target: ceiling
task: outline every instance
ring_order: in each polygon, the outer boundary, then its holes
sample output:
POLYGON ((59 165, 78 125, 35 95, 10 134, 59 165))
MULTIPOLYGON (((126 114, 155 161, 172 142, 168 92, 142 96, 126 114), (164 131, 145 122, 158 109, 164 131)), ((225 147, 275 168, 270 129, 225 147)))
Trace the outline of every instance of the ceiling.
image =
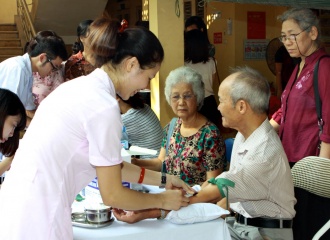
POLYGON ((262 4, 293 7, 302 7, 318 9, 326 9, 330 10, 330 0, 201 0, 201 2, 224 2, 241 3, 262 4))

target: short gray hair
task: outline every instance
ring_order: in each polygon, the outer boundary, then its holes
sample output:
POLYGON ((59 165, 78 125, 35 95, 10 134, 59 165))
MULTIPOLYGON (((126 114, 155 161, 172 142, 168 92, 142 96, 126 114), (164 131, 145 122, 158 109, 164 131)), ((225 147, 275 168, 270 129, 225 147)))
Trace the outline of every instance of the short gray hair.
POLYGON ((277 19, 281 21, 283 23, 284 21, 291 20, 298 24, 301 29, 307 31, 305 32, 309 32, 311 31, 311 27, 314 26, 316 27, 318 31, 318 35, 316 40, 315 40, 319 45, 321 41, 321 31, 319 23, 319 20, 316 14, 311 10, 307 8, 291 8, 283 13, 283 14, 277 17, 277 19))
POLYGON ((165 86, 165 91, 164 89, 166 99, 169 105, 170 103, 171 105, 171 95, 172 89, 176 84, 181 83, 186 83, 191 85, 192 87, 193 92, 196 97, 197 101, 198 110, 200 110, 203 105, 204 98, 205 94, 204 89, 204 84, 202 80, 202 76, 198 72, 191 68, 186 66, 182 66, 171 71, 166 79, 165 86))
POLYGON ((237 75, 230 88, 229 93, 232 100, 233 106, 240 100, 244 100, 248 102, 254 112, 259 114, 264 113, 268 113, 269 105, 270 93, 270 89, 269 84, 266 78, 257 71, 249 67, 245 66, 246 67, 240 67, 232 68, 231 71, 232 74, 237 74, 237 75))

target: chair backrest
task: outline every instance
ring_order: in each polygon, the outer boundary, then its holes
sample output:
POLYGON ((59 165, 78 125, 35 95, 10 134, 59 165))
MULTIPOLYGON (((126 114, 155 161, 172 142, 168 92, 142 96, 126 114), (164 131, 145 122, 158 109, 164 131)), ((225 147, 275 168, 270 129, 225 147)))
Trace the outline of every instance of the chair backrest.
MULTIPOLYGON (((309 156, 304 158, 296 163, 291 170, 295 189, 295 195, 297 202, 295 205, 296 214, 293 220, 293 233, 294 239, 305 240, 310 240, 325 224, 330 218, 330 163, 330 159, 313 156, 309 156)), ((329 231, 323 234, 321 240, 330 239, 330 233, 329 231)))
POLYGON ((330 159, 313 156, 309 156, 302 159, 295 164, 292 169, 292 174, 294 186, 307 190, 307 191, 322 197, 330 198, 330 159))
POLYGON ((225 141, 226 150, 225 157, 227 162, 230 163, 232 151, 233 144, 234 142, 234 138, 227 138, 225 141))

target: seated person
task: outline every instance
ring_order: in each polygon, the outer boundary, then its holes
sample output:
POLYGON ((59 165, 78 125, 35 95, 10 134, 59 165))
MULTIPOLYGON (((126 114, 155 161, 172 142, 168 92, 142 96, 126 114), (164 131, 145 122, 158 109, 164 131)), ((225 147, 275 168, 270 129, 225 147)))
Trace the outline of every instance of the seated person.
POLYGON ((166 173, 179 177, 189 185, 202 184, 208 179, 217 176, 222 172, 225 161, 225 149, 224 142, 218 128, 204 116, 198 112, 203 103, 204 95, 204 86, 201 75, 189 67, 181 67, 172 71, 166 79, 165 88, 165 96, 174 113, 178 116, 168 144, 167 141, 167 135, 169 128, 169 123, 164 129, 164 136, 159 156, 156 158, 146 161, 142 159, 136 159, 132 158, 132 163, 155 171, 161 171, 164 160, 166 165, 166 173))
MULTIPOLYGON (((125 126, 129 141, 129 145, 141 147, 159 151, 162 142, 163 136, 163 131, 158 118, 151 108, 146 104, 143 101, 140 97, 139 92, 134 95, 127 100, 123 100, 120 96, 117 95, 117 100, 120 108, 123 125, 125 126)), ((154 158, 158 156, 151 155, 141 155, 140 158, 154 158)))
MULTIPOLYGON (((215 179, 210 179, 208 184, 203 186, 197 195, 190 198, 190 204, 201 202, 215 202, 223 208, 229 208, 236 213, 236 220, 228 218, 227 224, 233 239, 293 239, 292 230, 292 219, 295 215, 294 205, 296 201, 290 168, 279 137, 270 124, 267 117, 268 104, 270 93, 268 82, 260 73, 248 67, 235 69, 221 84, 218 92, 220 103, 218 108, 222 115, 222 122, 224 126, 236 129, 238 132, 235 138, 229 171, 221 174, 215 179), (229 187, 226 192, 222 180, 228 180, 233 183, 234 187, 229 187), (282 222, 284 228, 279 228, 282 222)), ((163 210, 156 209, 136 212, 126 212, 114 209, 114 213, 117 219, 132 223, 148 218, 160 217, 163 210)))

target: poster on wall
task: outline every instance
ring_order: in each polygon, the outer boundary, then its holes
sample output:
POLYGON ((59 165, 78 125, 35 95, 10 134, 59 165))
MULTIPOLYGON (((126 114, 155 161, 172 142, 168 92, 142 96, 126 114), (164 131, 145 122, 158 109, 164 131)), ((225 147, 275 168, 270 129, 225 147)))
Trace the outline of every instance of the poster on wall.
POLYGON ((247 14, 247 38, 250 39, 265 39, 266 37, 266 13, 264 12, 260 12, 248 11, 247 14))
POLYGON ((216 44, 221 44, 222 42, 222 32, 218 32, 214 33, 213 39, 213 43, 216 44))
POLYGON ((266 54, 266 49, 269 42, 269 40, 267 39, 247 39, 245 40, 244 41, 244 60, 265 60, 266 54))

